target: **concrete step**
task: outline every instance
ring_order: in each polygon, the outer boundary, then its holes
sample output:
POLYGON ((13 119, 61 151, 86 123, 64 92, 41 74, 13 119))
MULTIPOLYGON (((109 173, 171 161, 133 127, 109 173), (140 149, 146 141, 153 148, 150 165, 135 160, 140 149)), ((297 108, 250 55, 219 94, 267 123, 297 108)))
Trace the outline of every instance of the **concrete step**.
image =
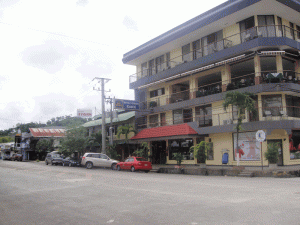
POLYGON ((245 171, 245 170, 241 172, 237 175, 240 177, 253 177, 253 174, 255 174, 251 171, 245 171))

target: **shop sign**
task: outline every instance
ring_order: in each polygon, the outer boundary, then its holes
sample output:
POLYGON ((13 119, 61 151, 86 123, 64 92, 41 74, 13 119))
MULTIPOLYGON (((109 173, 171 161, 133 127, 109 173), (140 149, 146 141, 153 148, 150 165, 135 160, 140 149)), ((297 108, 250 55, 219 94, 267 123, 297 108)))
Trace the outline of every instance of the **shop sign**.
POLYGON ((115 99, 114 102, 114 107, 115 109, 132 110, 139 110, 139 103, 138 101, 130 100, 119 99, 115 99))

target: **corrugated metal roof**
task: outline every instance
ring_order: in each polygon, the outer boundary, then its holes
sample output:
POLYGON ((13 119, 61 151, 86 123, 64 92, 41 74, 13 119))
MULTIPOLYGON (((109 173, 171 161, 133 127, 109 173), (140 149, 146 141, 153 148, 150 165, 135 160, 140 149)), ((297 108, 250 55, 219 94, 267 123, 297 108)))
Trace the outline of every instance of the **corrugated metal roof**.
MULTIPOLYGON (((131 112, 123 113, 118 115, 118 119, 113 119, 113 123, 115 123, 125 121, 130 119, 131 118, 135 116, 135 112, 133 111, 131 112)), ((102 125, 102 119, 97 119, 99 120, 90 121, 84 124, 83 123, 83 127, 91 127, 98 126, 102 125)), ((110 123, 110 118, 106 118, 105 122, 106 124, 110 123)))
POLYGON ((31 133, 33 137, 64 137, 65 135, 65 129, 55 129, 39 128, 29 128, 30 132, 31 133))

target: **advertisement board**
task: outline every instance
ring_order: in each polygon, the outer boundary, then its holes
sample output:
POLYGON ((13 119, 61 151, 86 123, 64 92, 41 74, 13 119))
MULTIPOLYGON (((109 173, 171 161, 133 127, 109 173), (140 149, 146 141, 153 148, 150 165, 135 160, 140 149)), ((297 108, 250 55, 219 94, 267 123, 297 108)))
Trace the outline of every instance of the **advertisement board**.
POLYGON ((92 110, 90 109, 77 109, 77 117, 85 118, 89 118, 92 117, 92 110))
MULTIPOLYGON (((246 132, 244 133, 239 133, 239 138, 238 143, 240 147, 244 152, 244 155, 241 155, 240 161, 259 161, 261 158, 260 146, 260 142, 256 140, 256 132, 246 132)), ((237 139, 237 135, 235 132, 233 136, 234 140, 233 142, 234 146, 234 153, 238 152, 237 151, 236 147, 237 143, 236 144, 237 139)), ((234 154, 234 158, 235 156, 237 154, 234 154)))

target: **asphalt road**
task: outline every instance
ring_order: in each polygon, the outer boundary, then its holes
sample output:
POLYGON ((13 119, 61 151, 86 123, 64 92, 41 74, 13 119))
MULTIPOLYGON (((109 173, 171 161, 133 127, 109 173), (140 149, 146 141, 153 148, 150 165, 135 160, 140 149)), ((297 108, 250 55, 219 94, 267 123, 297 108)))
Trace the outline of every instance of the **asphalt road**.
POLYGON ((13 162, 0 160, 0 225, 29 224, 130 224, 138 225, 143 224, 242 224, 300 224, 300 178, 251 178, 229 177, 197 176, 166 174, 119 171, 97 168, 90 170, 83 168, 52 166, 34 162, 13 162))

